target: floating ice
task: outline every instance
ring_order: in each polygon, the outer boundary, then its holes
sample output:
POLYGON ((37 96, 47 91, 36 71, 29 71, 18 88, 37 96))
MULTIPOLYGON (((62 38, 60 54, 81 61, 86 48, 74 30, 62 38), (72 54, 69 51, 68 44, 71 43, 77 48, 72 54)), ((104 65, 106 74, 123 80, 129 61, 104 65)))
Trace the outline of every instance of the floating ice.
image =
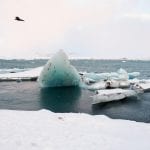
POLYGON ((107 83, 108 83, 111 85, 108 87, 113 88, 129 88, 130 86, 130 82, 127 80, 115 80, 111 79, 113 80, 100 81, 95 83, 89 84, 88 84, 85 82, 81 83, 80 86, 82 88, 95 91, 95 90, 106 89, 107 87, 107 83))
POLYGON ((121 68, 117 71, 118 75, 118 78, 121 80, 128 80, 128 75, 127 71, 121 68))
POLYGON ((130 97, 135 97, 137 96, 137 92, 135 90, 125 89, 121 89, 117 88, 119 89, 112 89, 98 90, 96 95, 93 96, 93 100, 92 104, 96 104, 104 102, 115 101, 130 97))
POLYGON ((35 78, 35 81, 38 77, 40 73, 43 68, 44 67, 38 67, 36 68, 35 68, 25 71, 13 73, 10 73, 0 74, 0 81, 15 81, 19 80, 23 81, 34 80, 35 78))
POLYGON ((140 74, 140 72, 131 72, 133 73, 128 73, 129 79, 133 79, 139 76, 140 74))
POLYGON ((125 70, 121 68, 116 72, 106 73, 92 73, 94 72, 90 73, 84 73, 84 77, 87 78, 97 81, 105 80, 109 79, 112 80, 110 79, 119 80, 124 80, 133 79, 139 76, 140 74, 139 72, 135 72, 129 73, 125 70))
POLYGON ((70 63, 67 56, 64 51, 61 50, 55 54, 47 63, 44 67, 39 77, 38 81, 41 87, 53 87, 70 86, 78 86, 80 81, 80 77, 78 72, 70 63))
POLYGON ((92 73, 85 73, 84 76, 86 78, 88 78, 96 81, 105 80, 109 78, 110 77, 110 73, 96 73, 90 72, 92 73))
POLYGON ((106 82, 102 81, 98 82, 97 82, 90 85, 84 82, 81 82, 80 87, 84 89, 87 89, 93 91, 103 89, 107 88, 106 87, 106 82))

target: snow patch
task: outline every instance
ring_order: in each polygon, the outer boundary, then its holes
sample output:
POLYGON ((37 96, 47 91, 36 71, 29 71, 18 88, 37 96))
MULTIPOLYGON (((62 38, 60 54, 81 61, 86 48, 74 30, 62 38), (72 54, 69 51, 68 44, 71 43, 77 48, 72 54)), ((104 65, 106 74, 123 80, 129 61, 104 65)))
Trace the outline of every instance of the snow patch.
POLYGON ((132 121, 122 120, 116 120, 110 119, 104 116, 99 115, 95 116, 85 114, 63 113, 54 113, 47 110, 35 111, 18 111, 4 110, 0 110, 0 116, 1 120, 0 125, 0 146, 2 150, 12 150, 10 149, 28 150, 26 149, 34 150, 32 149, 41 150, 96 150, 100 149, 105 150, 134 150, 132 149, 141 150, 150 150, 150 141, 149 143, 150 135, 150 125, 145 123, 140 123, 132 121))

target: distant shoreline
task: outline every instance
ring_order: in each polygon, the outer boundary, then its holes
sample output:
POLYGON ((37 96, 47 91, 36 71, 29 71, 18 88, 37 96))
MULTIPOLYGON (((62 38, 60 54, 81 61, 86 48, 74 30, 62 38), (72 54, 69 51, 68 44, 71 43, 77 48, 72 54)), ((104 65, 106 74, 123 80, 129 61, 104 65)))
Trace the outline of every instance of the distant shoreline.
MULTIPOLYGON (((110 61, 108 60, 115 61, 150 61, 150 59, 135 59, 137 58, 133 59, 123 59, 119 58, 121 59, 107 58, 69 58, 69 60, 104 60, 108 61, 106 60, 110 61)), ((30 59, 26 58, 7 58, 3 59, 5 58, 0 58, 0 62, 1 60, 6 61, 9 60, 7 61, 13 60, 20 61, 21 60, 26 61, 41 60, 49 60, 51 57, 47 58, 34 58, 30 59)))

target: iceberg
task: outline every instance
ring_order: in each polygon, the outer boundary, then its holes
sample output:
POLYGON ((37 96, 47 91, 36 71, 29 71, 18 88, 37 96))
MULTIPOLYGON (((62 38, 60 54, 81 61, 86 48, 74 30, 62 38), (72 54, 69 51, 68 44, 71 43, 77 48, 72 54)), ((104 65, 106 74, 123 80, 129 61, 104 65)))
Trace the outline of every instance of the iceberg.
POLYGON ((80 76, 78 72, 70 63, 66 54, 63 50, 60 50, 50 59, 44 67, 38 79, 39 85, 42 87, 53 87, 70 86, 78 86, 80 82, 80 76))

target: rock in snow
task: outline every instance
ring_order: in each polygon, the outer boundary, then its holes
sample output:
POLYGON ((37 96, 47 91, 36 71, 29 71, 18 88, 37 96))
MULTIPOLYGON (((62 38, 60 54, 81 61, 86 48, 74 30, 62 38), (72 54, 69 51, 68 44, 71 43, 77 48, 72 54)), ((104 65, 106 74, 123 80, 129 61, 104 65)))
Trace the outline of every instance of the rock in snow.
POLYGON ((64 51, 61 50, 55 54, 47 63, 44 67, 44 68, 41 73, 38 80, 41 87, 53 87, 70 86, 75 86, 79 85, 80 81, 80 77, 78 72, 70 63, 67 56, 64 51))
POLYGON ((0 119, 1 117, 0 126, 0 149, 3 150, 100 150, 98 149, 105 150, 150 150, 150 141, 149 143, 150 135, 150 125, 145 123, 140 123, 132 121, 122 120, 118 120, 110 119, 104 116, 99 115, 95 116, 84 114, 62 113, 54 113, 47 110, 33 111, 18 111, 4 110, 0 110, 0 119))

